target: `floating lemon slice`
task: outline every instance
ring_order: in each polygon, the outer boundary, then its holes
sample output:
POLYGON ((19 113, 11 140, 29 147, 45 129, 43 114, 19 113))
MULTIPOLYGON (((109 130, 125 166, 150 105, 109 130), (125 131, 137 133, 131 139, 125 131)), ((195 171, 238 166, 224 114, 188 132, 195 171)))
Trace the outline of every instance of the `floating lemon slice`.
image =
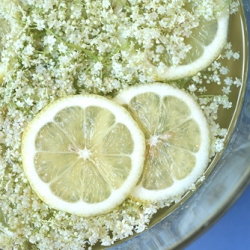
POLYGON ((186 44, 191 45, 192 49, 189 51, 184 59, 182 59, 179 65, 172 65, 171 59, 167 58, 168 57, 164 58, 164 62, 160 66, 156 66, 152 64, 149 60, 145 60, 144 67, 148 68, 149 72, 154 75, 155 80, 174 80, 192 76, 209 66, 220 54, 227 41, 229 15, 224 15, 216 20, 212 21, 201 21, 198 27, 193 30, 192 35, 188 38, 184 39, 186 44))
POLYGON ((32 188, 42 200, 53 208, 81 216, 90 216, 108 212, 122 202, 129 194, 137 182, 142 172, 145 153, 145 139, 143 134, 128 112, 122 107, 103 97, 92 95, 76 95, 60 99, 50 104, 30 122, 23 134, 22 143, 22 157, 24 170, 32 188))
POLYGON ((209 136, 209 131, 207 121, 199 107, 189 94, 181 90, 166 84, 154 84, 135 86, 123 91, 115 97, 115 101, 127 108, 142 130, 144 132, 147 144, 146 156, 143 174, 140 180, 131 194, 131 197, 138 200, 154 202, 170 198, 181 195, 190 188, 190 186, 202 175, 208 164, 210 143, 209 136))
MULTIPOLYGON (((144 44, 139 44, 135 37, 127 38, 126 35, 128 27, 126 27, 119 33, 118 38, 119 42, 124 45, 128 52, 131 60, 137 65, 148 75, 153 76, 155 81, 170 81, 192 76, 209 66, 220 54, 227 41, 229 18, 229 14, 225 5, 228 5, 223 1, 217 1, 223 12, 215 19, 208 21, 200 17, 197 21, 198 25, 189 29, 188 31, 183 30, 184 33, 191 33, 188 35, 182 36, 172 35, 172 31, 158 26, 157 32, 160 34, 155 45, 149 48, 145 48, 144 44), (157 51, 157 47, 161 46, 161 52, 157 51), (180 41, 183 46, 179 47, 180 41), (155 62, 153 58, 158 58, 155 62)), ((192 15, 192 3, 186 3, 183 8, 187 11, 183 16, 183 19, 187 15, 192 15)), ((121 5, 117 4, 114 9, 118 15, 121 15, 123 9, 121 5)), ((150 35, 142 30, 137 31, 143 33, 140 35, 145 37, 140 40, 146 40, 150 35)), ((185 26, 185 23, 180 23, 180 27, 185 26)), ((159 23, 162 20, 158 20, 159 23)))

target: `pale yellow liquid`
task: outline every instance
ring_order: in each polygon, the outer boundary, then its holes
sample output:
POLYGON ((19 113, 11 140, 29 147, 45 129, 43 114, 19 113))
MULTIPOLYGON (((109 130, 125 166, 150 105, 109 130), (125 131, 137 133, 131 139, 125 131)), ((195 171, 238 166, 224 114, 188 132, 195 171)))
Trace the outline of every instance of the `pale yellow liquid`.
MULTIPOLYGON (((233 85, 229 98, 233 105, 232 109, 220 109, 218 115, 218 122, 222 128, 227 128, 229 132, 226 138, 225 146, 227 144, 234 130, 235 125, 240 112, 244 96, 246 84, 247 75, 248 59, 247 33, 243 7, 240 5, 240 11, 236 14, 230 16, 228 40, 232 45, 232 51, 240 53, 240 60, 224 60, 224 65, 227 66, 230 71, 228 76, 235 77, 242 79, 243 85, 239 88, 233 85)), ((181 201, 169 207, 164 208, 158 211, 156 215, 151 219, 150 228, 167 216, 172 212, 194 193, 191 191, 184 195, 181 201)), ((209 175, 214 168, 216 164, 222 153, 221 151, 213 158, 208 167, 205 173, 205 176, 209 175)), ((215 87, 211 85, 213 87, 209 89, 209 94, 214 95, 220 93, 220 86, 215 87)))
MULTIPOLYGON (((225 59, 223 62, 225 66, 227 66, 230 71, 228 76, 235 78, 236 77, 242 80, 242 86, 240 87, 233 86, 229 95, 229 100, 232 102, 233 106, 231 109, 220 109, 218 115, 218 122, 222 128, 227 128, 229 132, 226 138, 225 146, 227 144, 234 130, 235 125, 240 112, 244 96, 246 84, 247 75, 248 59, 247 33, 243 7, 241 5, 238 14, 230 15, 230 18, 228 40, 232 45, 232 51, 240 53, 240 60, 230 60, 225 59)), ((172 206, 161 209, 153 216, 150 223, 149 228, 153 226, 159 222, 171 213, 194 193, 190 191, 184 195, 181 201, 172 205, 172 206)), ((214 156, 205 172, 205 176, 209 175, 216 165, 216 164, 222 153, 222 151, 214 156)), ((211 85, 210 90, 208 85, 206 85, 209 91, 209 92, 205 94, 212 95, 221 94, 221 90, 219 86, 215 87, 211 85)), ((97 246, 93 249, 104 249, 100 246, 97 246)), ((121 241, 117 241, 114 245, 121 243, 121 241)), ((123 240, 130 240, 127 238, 123 240)))

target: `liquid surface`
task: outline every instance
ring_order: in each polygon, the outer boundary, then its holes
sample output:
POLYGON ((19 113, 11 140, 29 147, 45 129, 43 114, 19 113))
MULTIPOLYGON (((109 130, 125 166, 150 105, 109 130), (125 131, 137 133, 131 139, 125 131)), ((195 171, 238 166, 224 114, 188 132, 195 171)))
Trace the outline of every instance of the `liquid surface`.
MULTIPOLYGON (((232 45, 232 50, 240 53, 240 59, 236 61, 236 60, 225 61, 226 65, 230 71, 228 76, 237 77, 242 80, 242 84, 241 88, 234 87, 229 95, 230 100, 234 106, 230 109, 220 109, 218 115, 218 122, 222 128, 228 128, 228 134, 226 138, 225 144, 226 146, 232 134, 239 115, 244 97, 246 81, 247 77, 247 66, 248 60, 247 55, 248 55, 246 22, 245 21, 244 11, 241 5, 238 13, 230 16, 228 40, 232 45)), ((166 217, 187 199, 194 193, 190 191, 189 193, 185 194, 181 201, 167 208, 160 209, 151 220, 150 227, 151 227, 166 217)), ((220 152, 214 156, 207 169, 204 176, 208 176, 215 167, 218 160, 223 152, 220 152)), ((218 87, 209 89, 209 94, 213 95, 217 93, 219 88, 218 87)))
MULTIPOLYGON (((225 67, 226 65, 230 71, 228 75, 230 77, 236 77, 242 80, 243 85, 239 88, 233 86, 231 93, 229 94, 229 98, 232 103, 232 108, 228 109, 220 109, 218 113, 218 120, 217 120, 221 127, 228 129, 228 133, 226 138, 225 145, 226 146, 232 134, 239 115, 244 97, 247 76, 248 56, 247 58, 248 52, 247 30, 243 7, 240 4, 239 11, 235 14, 230 16, 229 29, 228 40, 232 45, 232 51, 239 52, 240 56, 240 60, 224 60, 225 67)), ((184 195, 180 201, 168 207, 163 208, 158 210, 158 211, 152 218, 148 227, 151 228, 170 214, 179 206, 192 195, 194 191, 190 191, 184 195)), ((223 151, 216 154, 211 161, 205 173, 205 176, 208 176, 215 167, 218 160, 223 152, 223 151)), ((209 90, 208 95, 214 95, 220 92, 221 88, 217 85, 216 87, 211 85, 209 90)), ((119 241, 113 245, 118 245, 121 241, 119 241)), ((103 247, 96 246, 96 249, 102 248, 103 247)), ((129 238, 124 239, 129 241, 129 238)), ((202 184, 201 182, 197 187, 202 184)))

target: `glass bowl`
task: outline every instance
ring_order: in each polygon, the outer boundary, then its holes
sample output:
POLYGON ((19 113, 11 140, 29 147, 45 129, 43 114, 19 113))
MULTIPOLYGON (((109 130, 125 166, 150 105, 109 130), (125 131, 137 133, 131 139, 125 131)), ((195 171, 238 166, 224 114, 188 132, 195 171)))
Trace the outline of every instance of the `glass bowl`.
MULTIPOLYGON (((191 196, 168 216, 151 228, 135 237, 123 242, 109 249, 116 249, 137 250, 141 249, 145 250, 154 249, 180 249, 184 247, 210 227, 216 220, 222 216, 237 199, 241 195, 245 188, 249 184, 250 176, 250 66, 246 65, 249 73, 246 82, 246 88, 242 108, 239 115, 232 134, 225 150, 218 161, 215 167, 206 180, 192 196, 191 196)), ((250 0, 242 0, 248 29, 250 29, 250 0)), ((250 57, 248 49, 245 56, 250 57)), ((248 41, 250 41, 250 33, 248 33, 248 41)))

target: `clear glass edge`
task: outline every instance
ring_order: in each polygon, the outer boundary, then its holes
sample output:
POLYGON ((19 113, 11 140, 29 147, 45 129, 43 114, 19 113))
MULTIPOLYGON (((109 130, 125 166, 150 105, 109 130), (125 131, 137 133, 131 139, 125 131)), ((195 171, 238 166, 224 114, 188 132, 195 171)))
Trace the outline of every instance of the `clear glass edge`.
MULTIPOLYGON (((250 91, 250 66, 248 63, 248 74, 245 95, 241 111, 233 133, 226 148, 217 164, 216 168, 208 177, 205 183, 199 188, 199 192, 195 193, 171 214, 160 222, 151 228, 133 238, 113 247, 109 248, 113 250, 118 249, 137 250, 141 249, 146 250, 157 249, 161 250, 172 249, 181 249, 194 240, 203 233, 217 221, 234 203, 238 199, 250 182, 250 91), (206 200, 200 200, 206 196, 206 200)), ((248 29, 248 41, 250 41, 250 4, 249 0, 242 0, 248 29)), ((250 52, 248 48, 248 56, 250 59, 250 52)))

